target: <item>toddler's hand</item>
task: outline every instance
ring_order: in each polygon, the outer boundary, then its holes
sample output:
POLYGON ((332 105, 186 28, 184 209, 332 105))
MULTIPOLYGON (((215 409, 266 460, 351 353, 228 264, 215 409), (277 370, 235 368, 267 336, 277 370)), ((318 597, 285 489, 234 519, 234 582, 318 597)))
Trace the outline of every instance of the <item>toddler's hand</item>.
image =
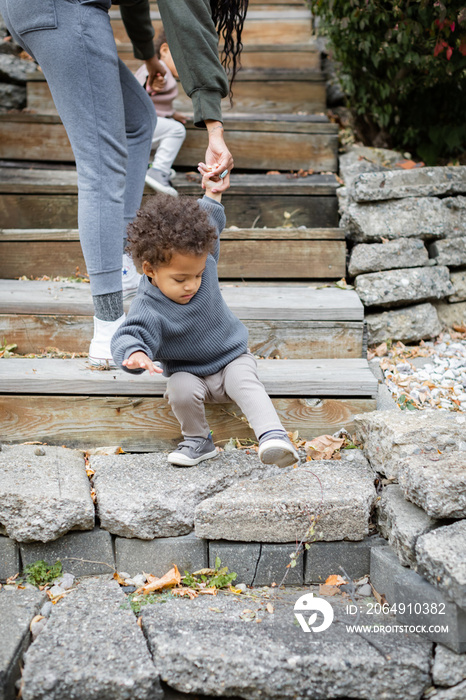
POLYGON ((180 113, 175 111, 172 116, 173 119, 183 124, 183 125, 186 124, 187 120, 187 117, 180 113))
POLYGON ((128 369, 141 369, 148 370, 151 375, 158 373, 162 373, 163 371, 160 367, 156 366, 145 353, 141 351, 136 352, 131 354, 128 359, 124 360, 122 363, 123 366, 128 367, 128 369))

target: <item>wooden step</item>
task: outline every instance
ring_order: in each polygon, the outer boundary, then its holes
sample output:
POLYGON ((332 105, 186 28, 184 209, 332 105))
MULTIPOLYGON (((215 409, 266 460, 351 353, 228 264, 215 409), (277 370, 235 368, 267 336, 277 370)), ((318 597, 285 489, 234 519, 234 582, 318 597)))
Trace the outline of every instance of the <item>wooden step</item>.
MULTIPOLYGON (((312 35, 312 15, 308 9, 276 9, 264 11, 253 9, 248 12, 244 26, 242 37, 243 44, 279 44, 300 43, 308 41, 312 35)), ((129 39, 117 8, 109 12, 113 31, 116 42, 127 43, 129 39)), ((159 11, 151 11, 151 18, 156 34, 162 29, 162 24, 159 11)))
MULTIPOLYGON (((363 307, 356 293, 335 288, 319 289, 303 285, 286 287, 261 287, 236 283, 222 285, 222 293, 228 305, 249 329, 249 346, 256 355, 293 359, 342 358, 361 357, 363 345, 363 307)), ((49 347, 72 352, 87 352, 93 331, 93 307, 89 285, 84 283, 41 281, 0 280, 0 337, 18 346, 15 351, 21 354, 38 353, 49 347)))
MULTIPOLYGON (((343 231, 339 229, 298 229, 283 230, 255 229, 228 229, 222 233, 222 249, 218 270, 220 279, 339 279, 345 275, 346 248, 343 231)), ((60 276, 66 277, 75 275, 77 267, 82 275, 87 273, 82 254, 77 230, 66 230, 62 231, 35 229, 0 229, 0 278, 11 279, 22 277, 60 276)))
MULTIPOLYGON (((243 69, 278 69, 319 71, 321 67, 321 59, 320 52, 314 39, 308 42, 292 44, 277 44, 273 45, 261 44, 248 44, 244 46, 241 55, 241 64, 243 69)), ((118 43, 118 54, 131 71, 135 72, 141 65, 141 60, 134 57, 133 48, 130 43, 118 43)), ((31 104, 29 108, 43 111, 31 104)))
MULTIPOLYGON (((85 360, 17 359, 0 359, 0 416, 3 443, 15 443, 37 440, 49 443, 85 448, 97 445, 120 445, 126 450, 147 451, 172 445, 180 436, 179 426, 163 396, 167 380, 159 375, 152 377, 146 374, 134 376, 118 370, 110 371, 91 370, 85 360)), ((287 430, 298 430, 303 437, 309 438, 321 433, 332 433, 342 427, 352 429, 354 413, 374 410, 377 381, 370 370, 366 360, 358 359, 339 360, 258 360, 258 373, 271 397, 287 430)), ((207 417, 216 441, 227 440, 231 437, 252 437, 251 431, 235 404, 207 405, 207 417)))
MULTIPOLYGON (((338 224, 337 202, 335 192, 339 185, 334 175, 324 174, 293 178, 286 175, 247 175, 232 173, 230 188, 223 198, 227 219, 227 226, 233 225, 248 228, 253 226, 280 227, 336 228, 338 224)), ((65 228, 77 228, 77 178, 75 169, 59 169, 4 167, 0 165, 0 228, 10 229, 65 228)), ((198 174, 186 175, 179 173, 175 183, 180 194, 201 196, 201 191, 198 174)), ((325 269, 325 274, 335 279, 337 275, 336 270, 343 269, 336 264, 329 273, 325 269)), ((146 188, 146 194, 153 194, 151 188, 146 188)), ((288 272, 294 277, 294 269, 288 272)))
MULTIPOLYGON (((305 69, 259 68, 241 70, 238 74, 233 87, 233 105, 230 104, 229 98, 222 99, 222 111, 224 115, 242 113, 256 113, 262 115, 274 114, 323 113, 326 108, 326 84, 320 69, 311 70, 305 69)), ((42 73, 39 71, 28 76, 27 87, 27 109, 40 114, 57 114, 48 85, 42 73)), ((192 112, 192 102, 179 83, 179 96, 174 102, 174 107, 181 112, 192 112)))
MULTIPOLYGON (((266 118, 250 114, 225 116, 226 141, 235 158, 235 166, 240 169, 269 170, 309 170, 329 172, 336 172, 338 167, 338 125, 329 123, 325 116, 287 115, 273 115, 266 118)), ((66 132, 58 116, 22 113, 12 114, 0 114, 0 159, 75 162, 66 132)), ((206 138, 205 131, 195 128, 191 118, 187 125, 187 135, 180 152, 175 162, 176 167, 194 168, 205 156, 206 138)), ((47 83, 33 83, 43 85, 47 83)))

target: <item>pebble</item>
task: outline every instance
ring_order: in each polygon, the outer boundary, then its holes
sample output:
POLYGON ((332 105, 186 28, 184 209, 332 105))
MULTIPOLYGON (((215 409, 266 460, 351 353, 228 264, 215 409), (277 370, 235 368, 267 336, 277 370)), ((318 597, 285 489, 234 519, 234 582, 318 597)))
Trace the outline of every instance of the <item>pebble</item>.
POLYGON ((65 590, 66 590, 70 589, 73 585, 75 580, 75 576, 73 574, 69 573, 64 573, 60 578, 55 581, 55 584, 61 588, 65 590))
POLYGON ((47 620, 48 619, 44 618, 39 620, 35 620, 31 622, 30 629, 32 637, 33 642, 45 627, 47 623, 47 620))
POLYGON ((238 583, 240 584, 235 584, 235 588, 241 590, 241 592, 245 592, 247 589, 247 585, 243 583, 238 583))
POLYGON ((37 456, 43 456, 47 453, 45 451, 42 447, 38 447, 34 450, 34 454, 37 456))
POLYGON ((132 585, 134 585, 137 587, 143 587, 146 582, 146 578, 143 574, 139 574, 133 577, 132 578, 132 585))
POLYGON ((53 586, 52 586, 49 592, 52 597, 53 598, 63 594, 66 590, 60 586, 56 585, 55 585, 53 586))
POLYGON ((362 595, 363 596, 368 596, 372 595, 372 589, 370 585, 371 584, 364 584, 358 588, 358 594, 362 595))
MULTIPOLYGON (((400 405, 412 400, 416 408, 433 408, 461 413, 466 412, 466 340, 460 340, 452 339, 449 333, 443 333, 437 340, 423 342, 419 347, 421 351, 420 355, 413 354, 415 361, 411 362, 409 356, 412 349, 408 345, 403 349, 402 345, 394 346, 383 360, 386 364, 384 368, 385 383, 397 401, 403 396, 400 405), (432 353, 426 357, 426 363, 422 365, 420 359, 425 352, 432 353), (391 363, 387 368, 387 360, 391 363), (400 349, 404 352, 400 356, 400 349), (409 355, 405 360, 404 355, 409 355)), ((411 402, 407 407, 413 406, 411 402)))
POLYGON ((43 605, 40 610, 39 614, 45 618, 49 617, 53 608, 53 605, 51 601, 46 601, 43 605))
POLYGON ((122 588, 123 592, 128 595, 135 592, 137 589, 137 587, 132 585, 128 586, 126 586, 122 588))
POLYGON ((118 574, 122 579, 126 580, 131 578, 129 573, 124 572, 118 572, 118 574))

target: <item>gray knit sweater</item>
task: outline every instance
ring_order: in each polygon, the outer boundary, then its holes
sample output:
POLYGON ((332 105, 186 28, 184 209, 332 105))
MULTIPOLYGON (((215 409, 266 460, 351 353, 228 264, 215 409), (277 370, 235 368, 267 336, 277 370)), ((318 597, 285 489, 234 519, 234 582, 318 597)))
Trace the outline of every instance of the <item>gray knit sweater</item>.
MULTIPOLYGON (((182 370, 200 376, 215 374, 247 350, 248 330, 227 306, 222 296, 218 282, 217 267, 220 247, 219 236, 225 225, 225 216, 223 206, 211 198, 205 197, 199 201, 201 207, 207 210, 219 234, 213 255, 209 253, 199 290, 187 304, 179 304, 169 299, 144 275, 135 298, 131 305, 127 318, 114 335, 111 344, 112 355, 118 366, 134 352, 143 351, 154 361, 159 361, 162 365, 165 377, 182 370)), ((131 370, 121 367, 133 373, 142 373, 143 369, 131 370)))

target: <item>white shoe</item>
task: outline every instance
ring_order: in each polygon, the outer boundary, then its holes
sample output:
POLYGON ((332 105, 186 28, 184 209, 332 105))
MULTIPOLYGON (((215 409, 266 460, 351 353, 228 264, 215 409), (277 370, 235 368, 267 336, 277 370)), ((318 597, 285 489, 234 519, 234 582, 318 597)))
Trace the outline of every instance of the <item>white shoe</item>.
POLYGON ((171 180, 175 179, 177 174, 175 170, 172 167, 170 170, 170 180, 171 180))
POLYGON ((133 295, 137 292, 142 275, 138 273, 133 261, 129 255, 123 253, 122 274, 122 280, 123 300, 133 295))
POLYGON ((125 313, 120 318, 114 321, 104 321, 99 319, 94 316, 94 335, 89 348, 89 361, 92 366, 101 366, 111 368, 117 368, 113 360, 110 348, 111 339, 116 331, 125 319, 125 313))
POLYGON ((170 175, 163 172, 155 168, 149 168, 145 177, 145 182, 153 189, 159 192, 172 196, 177 197, 179 193, 170 185, 170 175))

